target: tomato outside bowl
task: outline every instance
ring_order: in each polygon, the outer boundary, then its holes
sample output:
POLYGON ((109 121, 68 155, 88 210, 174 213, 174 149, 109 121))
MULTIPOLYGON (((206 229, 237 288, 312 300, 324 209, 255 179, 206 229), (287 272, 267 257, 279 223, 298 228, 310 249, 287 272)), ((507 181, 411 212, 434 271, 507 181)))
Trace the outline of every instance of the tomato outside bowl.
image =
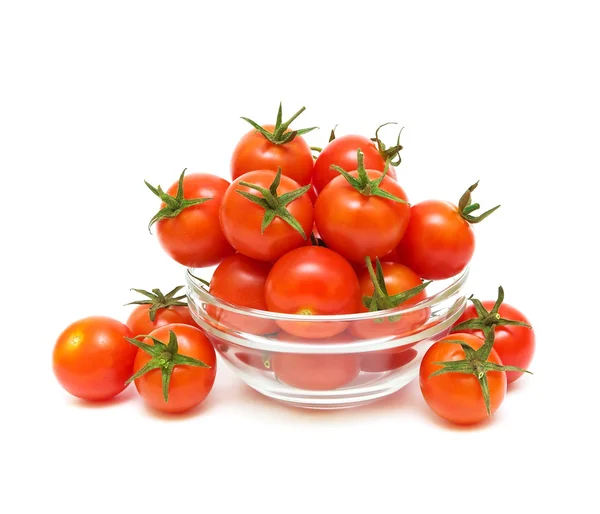
POLYGON ((467 301, 464 291, 468 276, 468 268, 451 279, 432 282, 427 288, 427 298, 406 308, 342 315, 319 316, 285 314, 252 309, 225 302, 211 295, 199 279, 210 281, 210 269, 187 269, 186 278, 189 309, 195 321, 203 329, 222 358, 246 384, 267 397, 292 406, 317 409, 338 409, 366 404, 394 393, 418 377, 420 363, 425 353, 434 342, 447 335, 465 309, 467 301), (305 327, 307 332, 328 332, 322 327, 344 325, 346 330, 334 336, 322 339, 302 338, 279 329, 288 322, 297 327, 305 327), (274 327, 272 332, 265 333, 257 327, 274 327), (374 330, 368 331, 371 323, 374 330))

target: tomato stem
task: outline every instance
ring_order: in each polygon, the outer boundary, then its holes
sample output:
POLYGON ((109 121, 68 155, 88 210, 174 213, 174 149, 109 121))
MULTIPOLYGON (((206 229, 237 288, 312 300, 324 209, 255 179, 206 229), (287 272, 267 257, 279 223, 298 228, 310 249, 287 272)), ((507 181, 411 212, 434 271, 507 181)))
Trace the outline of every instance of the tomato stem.
POLYGON ((470 186, 460 198, 458 206, 458 212, 466 221, 472 224, 481 222, 500 207, 500 204, 478 216, 471 215, 472 212, 479 209, 480 205, 477 203, 471 204, 471 193, 477 188, 479 181, 470 186))
POLYGON ((396 145, 389 148, 383 143, 379 137, 379 130, 383 127, 391 124, 396 125, 396 122, 388 122, 379 126, 376 130, 375 137, 370 140, 375 142, 378 148, 380 154, 385 161, 389 161, 394 166, 398 166, 401 162, 401 158, 399 152, 404 148, 400 143, 400 137, 404 127, 401 128, 398 134, 397 139, 396 145))
POLYGON ((143 295, 147 298, 147 299, 130 302, 124 305, 149 305, 151 306, 148 311, 150 320, 154 322, 158 310, 163 309, 167 309, 174 306, 183 306, 187 307, 187 302, 182 301, 187 295, 174 296, 185 286, 178 286, 165 295, 158 288, 152 289, 152 293, 145 290, 132 288, 131 290, 143 295))
POLYGON ((306 109, 304 106, 298 111, 288 120, 286 122, 282 122, 282 105, 280 101, 275 126, 272 133, 249 118, 243 117, 241 118, 251 125, 270 142, 276 145, 281 145, 289 143, 299 136, 318 128, 319 127, 311 127, 288 132, 288 129, 291 123, 306 109))

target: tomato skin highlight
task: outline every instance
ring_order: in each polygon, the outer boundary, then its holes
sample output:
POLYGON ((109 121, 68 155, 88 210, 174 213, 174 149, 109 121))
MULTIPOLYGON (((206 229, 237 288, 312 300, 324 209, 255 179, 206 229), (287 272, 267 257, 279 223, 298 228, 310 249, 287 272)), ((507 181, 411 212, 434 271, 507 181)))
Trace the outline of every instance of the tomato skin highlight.
MULTIPOLYGON (((366 320, 354 321, 350 324, 349 331, 358 338, 382 337, 388 335, 399 335, 415 329, 423 325, 429 318, 431 310, 428 306, 402 315, 398 320, 391 322, 386 319, 382 322, 376 322, 372 320, 366 320)), ((401 264, 388 262, 381 262, 386 290, 390 296, 409 290, 422 284, 420 277, 411 269, 401 264)), ((358 275, 361 296, 372 296, 374 292, 374 286, 366 266, 358 275)), ((427 295, 424 290, 400 305, 396 309, 401 310, 416 304, 426 299, 427 295)), ((366 306, 361 302, 361 312, 369 312, 366 306)))
MULTIPOLYGON (((373 259, 387 255, 397 247, 404 234, 409 223, 411 209, 408 203, 402 203, 376 196, 365 196, 351 186, 342 175, 330 182, 320 193, 315 204, 315 223, 321 237, 327 245, 353 263, 364 263, 365 257, 369 256, 373 259)), ((407 202, 408 198, 403 189, 392 179, 385 177, 380 187, 386 191, 407 202)), ((382 173, 372 170, 366 170, 370 180, 380 177, 382 173)), ((351 172, 350 176, 358 177, 358 172, 351 172)))
MULTIPOLYGON (((360 297, 358 280, 352 266, 342 257, 330 249, 314 246, 304 246, 286 254, 275 263, 266 281, 265 292, 266 303, 270 311, 291 314, 326 315, 355 313, 359 308, 360 297)), ((347 322, 316 323, 283 321, 277 321, 278 325, 288 333, 302 337, 315 338, 331 337, 343 331, 347 327, 347 322)))
MULTIPOLYGON (((494 348, 505 366, 515 366, 527 370, 535 354, 535 330, 525 327, 500 325, 495 327, 495 333, 494 348)), ((525 315, 519 310, 509 304, 502 303, 498 312, 502 318, 524 322, 531 325, 525 315)), ((474 305, 469 305, 457 322, 457 324, 478 317, 474 305)), ((508 383, 513 382, 522 376, 523 372, 507 371, 506 374, 508 383)), ((495 301, 482 301, 483 305, 488 311, 492 309, 495 301)), ((483 332, 479 330, 467 330, 462 332, 471 333, 483 338, 483 332)))
POLYGON ((93 316, 73 322, 59 335, 53 351, 53 371, 60 385, 69 393, 84 400, 95 401, 105 401, 115 396, 126 388, 125 381, 131 376, 137 349, 124 339, 134 335, 126 325, 109 317, 93 316))
POLYGON ((449 202, 433 200, 429 200, 413 205, 410 210, 410 220, 405 233, 397 249, 398 261, 408 266, 425 279, 439 280, 453 277, 465 269, 474 254, 475 246, 475 238, 471 225, 459 213, 456 206, 449 202))
POLYGON ((167 308, 157 309, 154 322, 150 319, 149 312, 151 305, 139 305, 132 311, 127 320, 126 324, 129 328, 135 337, 142 335, 147 335, 158 328, 170 324, 176 323, 187 324, 191 326, 198 327, 192 317, 188 307, 180 306, 171 306, 167 308))
MULTIPOLYGON (((259 310, 267 311, 267 305, 265 299, 265 285, 267 277, 272 267, 271 263, 256 260, 238 253, 223 260, 216 269, 211 279, 209 291, 213 296, 234 305, 259 310)), ((209 304, 206 309, 210 316, 226 327, 254 334, 266 334, 276 332, 278 327, 273 320, 243 315, 230 312, 209 304)))
MULTIPOLYGON (((473 374, 453 373, 448 373, 429 378, 431 374, 442 367, 433 362, 454 361, 465 359, 465 353, 459 344, 445 342, 459 339, 470 345, 475 351, 484 344, 484 340, 472 334, 462 333, 455 333, 444 337, 432 345, 423 358, 420 369, 420 386, 424 399, 431 409, 439 416, 453 423, 460 424, 474 424, 488 419, 482 392, 477 378, 473 374)), ((498 409, 505 396, 507 388, 507 380, 505 371, 489 371, 487 375, 488 384, 490 395, 490 405, 492 414, 498 409)), ((501 365, 503 364, 495 350, 492 349, 487 361, 501 365)))
MULTIPOLYGON (((186 175, 184 179, 184 198, 188 199, 209 197, 213 199, 200 204, 188 207, 175 217, 162 219, 156 223, 157 236, 161 245, 168 255, 180 264, 189 267, 207 267, 218 263, 225 257, 234 253, 234 250, 227 241, 219 224, 219 212, 222 199, 230 183, 222 178, 210 174, 198 173, 186 175)), ((172 196, 176 195, 178 188, 177 181, 166 192, 172 196)), ((161 209, 166 205, 162 201, 161 209)))
MULTIPOLYGON (((179 349, 179 353, 199 360, 212 367, 206 368, 177 365, 173 370, 169 388, 169 398, 167 403, 163 397, 161 371, 157 369, 153 369, 135 380, 136 389, 147 405, 156 410, 169 413, 178 413, 186 411, 201 403, 213 388, 216 372, 216 357, 214 349, 206 336, 200 329, 185 324, 171 324, 156 329, 150 335, 166 343, 169 341, 169 330, 176 333, 179 349)), ((152 357, 147 353, 136 348, 136 353, 133 373, 136 373, 148 363, 152 357)), ((145 338, 144 343, 154 345, 153 340, 145 338)))
MULTIPOLYGON (((309 146, 302 136, 296 136, 291 142, 279 145, 272 143, 256 130, 252 129, 243 136, 234 149, 230 164, 232 181, 249 172, 257 170, 270 170, 276 172, 280 167, 283 175, 292 179, 300 185, 310 184, 314 160, 309 146)), ((262 125, 269 133, 275 129, 274 125, 262 125)))
MULTIPOLYGON (((227 190, 222 201, 219 219, 224 233, 231 245, 241 253, 251 258, 263 261, 274 261, 282 255, 306 243, 301 234, 281 218, 276 217, 262 234, 261 227, 265 209, 237 193, 237 189, 261 196, 259 192, 239 184, 242 180, 269 189, 277 173, 266 170, 257 170, 246 174, 235 180, 227 190)), ((308 240, 312 231, 313 225, 313 209, 309 196, 305 194, 287 205, 288 211, 301 225, 308 240)), ((279 195, 297 190, 301 187, 298 183, 285 176, 281 176, 281 181, 277 191, 279 195)))
MULTIPOLYGON (((357 170, 357 150, 360 149, 364 154, 364 164, 366 168, 382 172, 385 168, 385 161, 373 141, 366 137, 358 135, 346 135, 337 138, 330 142, 319 154, 314 164, 313 173, 313 183, 317 192, 319 194, 330 181, 339 176, 339 173, 330 167, 336 165, 349 172, 357 170)), ((396 174, 393 167, 389 165, 388 174, 392 179, 396 180, 396 174)))

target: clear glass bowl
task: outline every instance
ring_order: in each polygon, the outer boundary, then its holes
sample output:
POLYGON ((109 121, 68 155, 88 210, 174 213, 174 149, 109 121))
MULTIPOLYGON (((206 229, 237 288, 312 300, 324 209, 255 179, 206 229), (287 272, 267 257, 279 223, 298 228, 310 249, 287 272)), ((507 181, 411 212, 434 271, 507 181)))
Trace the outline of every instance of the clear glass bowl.
POLYGON ((347 315, 325 316, 292 315, 249 309, 224 302, 209 294, 206 287, 194 276, 210 281, 210 269, 190 269, 187 273, 187 292, 189 307, 193 318, 205 331, 218 352, 246 384, 268 397, 299 407, 323 409, 345 408, 370 402, 395 392, 417 377, 421 359, 433 342, 446 335, 465 309, 467 300, 464 291, 468 270, 448 280, 434 282, 427 287, 428 298, 407 308, 347 315), (310 338, 300 337, 308 333, 310 338))

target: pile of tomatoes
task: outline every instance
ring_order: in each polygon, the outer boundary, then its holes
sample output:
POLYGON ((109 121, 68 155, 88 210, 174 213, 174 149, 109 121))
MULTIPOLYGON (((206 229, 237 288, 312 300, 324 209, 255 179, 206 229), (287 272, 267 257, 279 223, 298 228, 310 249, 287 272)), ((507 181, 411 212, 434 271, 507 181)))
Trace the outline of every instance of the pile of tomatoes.
MULTIPOLYGON (((253 127, 236 145, 231 158, 231 182, 215 175, 183 172, 167 190, 145 183, 162 204, 147 227, 155 232, 162 247, 173 260, 190 269, 217 266, 207 289, 214 297, 239 306, 285 314, 332 315, 396 309, 424 301, 430 281, 452 278, 465 269, 474 254, 475 240, 472 226, 493 213, 497 207, 477 215, 480 206, 470 198, 478 183, 468 188, 456 204, 434 199, 411 205, 394 169, 400 164, 400 137, 389 147, 380 140, 378 128, 373 138, 357 135, 332 136, 324 149, 310 147, 303 136, 316 127, 294 130, 290 124, 304 111, 304 107, 284 123, 280 104, 275 125, 260 125, 243 117, 253 127)), ((54 371, 61 385, 74 396, 95 401, 112 398, 133 381, 142 399, 155 409, 179 413, 202 403, 215 383, 216 359, 212 344, 191 317, 179 286, 170 292, 135 290, 143 296, 125 324, 109 318, 91 317, 73 323, 60 336, 54 349, 54 371)), ((440 416, 458 423, 473 423, 485 419, 497 409, 504 396, 507 382, 517 379, 532 360, 535 338, 524 314, 502 302, 502 289, 496 303, 473 301, 451 334, 433 345, 422 360, 420 382, 425 401, 440 416)), ((359 322, 305 323, 264 318, 243 318, 233 313, 218 313, 213 305, 206 312, 230 327, 275 338, 325 342, 383 336, 415 330, 426 322, 430 313, 424 308, 380 323, 370 319, 359 322)), ((372 365, 347 355, 324 355, 276 354, 270 364, 278 379, 292 386, 309 389, 333 389, 344 386, 372 365)))

